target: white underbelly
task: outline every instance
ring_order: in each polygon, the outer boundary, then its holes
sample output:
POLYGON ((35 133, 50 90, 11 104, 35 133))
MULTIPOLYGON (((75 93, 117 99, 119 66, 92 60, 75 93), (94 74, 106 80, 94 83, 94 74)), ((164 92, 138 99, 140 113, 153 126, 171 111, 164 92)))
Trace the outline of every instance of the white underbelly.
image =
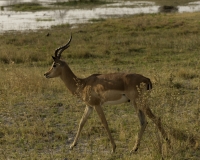
POLYGON ((124 103, 129 101, 129 99, 125 96, 123 96, 119 99, 114 101, 107 101, 102 104, 104 105, 114 105, 124 103))

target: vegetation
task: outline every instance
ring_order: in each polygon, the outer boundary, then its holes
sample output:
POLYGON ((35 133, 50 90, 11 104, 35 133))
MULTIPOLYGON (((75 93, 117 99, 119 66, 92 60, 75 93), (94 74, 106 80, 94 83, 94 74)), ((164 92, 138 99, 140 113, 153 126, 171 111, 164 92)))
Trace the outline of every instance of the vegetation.
POLYGON ((98 5, 102 5, 112 3, 114 2, 107 1, 105 0, 106 1, 100 0, 69 0, 71 1, 63 2, 56 2, 51 4, 53 5, 60 6, 64 7, 62 6, 69 7, 82 7, 80 8, 85 7, 93 7, 98 5))
POLYGON ((190 2, 195 2, 192 0, 180 0, 176 1, 172 0, 152 0, 152 1, 157 3, 158 4, 162 6, 163 5, 177 6, 180 5, 186 5, 190 2))
MULTIPOLYGON (((66 2, 60 2, 50 3, 50 5, 48 5, 44 6, 36 1, 37 2, 35 2, 18 3, 10 5, 11 9, 15 11, 33 11, 31 12, 45 10, 59 9, 63 8, 61 9, 72 7, 80 8, 89 7, 95 7, 101 5, 113 3, 117 2, 117 0, 116 1, 102 0, 70 0, 66 2)), ((169 7, 181 5, 187 5, 192 0, 181 0, 177 1, 167 0, 153 0, 155 1, 151 1, 156 3, 156 5, 165 6, 169 7)), ((4 8, 9 6, 2 6, 2 11, 4 8)), ((136 0, 129 0, 132 1, 138 1, 136 0)), ((147 1, 145 0, 140 0, 143 1, 147 1)))
POLYGON ((180 0, 176 1, 170 0, 151 0, 151 1, 156 3, 157 4, 162 6, 164 5, 175 6, 182 5, 186 5, 190 2, 194 2, 190 0, 180 0))
POLYGON ((36 2, 32 2, 18 3, 10 5, 11 9, 15 11, 33 11, 31 12, 37 11, 48 10, 59 9, 63 8, 63 9, 67 7, 69 8, 70 7, 84 8, 85 7, 94 7, 100 5, 106 4, 113 3, 113 2, 97 0, 91 0, 86 1, 79 0, 77 1, 58 2, 52 3, 51 4, 47 6, 43 6, 42 4, 36 2))
POLYGON ((33 2, 34 3, 19 3, 8 6, 12 8, 12 10, 17 11, 34 11, 32 12, 36 11, 47 10, 52 8, 42 6, 41 4, 33 2))
POLYGON ((0 34, 0 66, 0 145, 0 159, 99 159, 112 160, 150 159, 154 160, 163 158, 180 160, 185 159, 197 160, 200 156, 199 138, 200 128, 199 104, 200 86, 200 59, 199 55, 200 45, 200 13, 186 13, 182 14, 159 14, 141 15, 112 19, 108 19, 90 24, 82 24, 75 27, 68 25, 55 26, 48 30, 41 30, 37 32, 17 32, 0 34), (116 141, 117 147, 115 154, 110 154, 111 146, 106 133, 100 122, 98 115, 94 112, 84 127, 78 144, 72 151, 68 150, 77 130, 78 124, 84 110, 84 105, 70 94, 59 79, 46 79, 42 76, 50 67, 55 49, 68 41, 71 32, 74 36, 70 48, 63 53, 63 57, 68 63, 72 70, 80 77, 85 77, 95 73, 123 72, 140 73, 150 78, 154 85, 149 100, 149 104, 155 114, 160 117, 171 140, 171 148, 168 147, 150 120, 139 149, 135 155, 129 153, 135 143, 135 135, 139 127, 139 121, 133 107, 126 104, 111 106, 103 106, 113 136, 116 141))

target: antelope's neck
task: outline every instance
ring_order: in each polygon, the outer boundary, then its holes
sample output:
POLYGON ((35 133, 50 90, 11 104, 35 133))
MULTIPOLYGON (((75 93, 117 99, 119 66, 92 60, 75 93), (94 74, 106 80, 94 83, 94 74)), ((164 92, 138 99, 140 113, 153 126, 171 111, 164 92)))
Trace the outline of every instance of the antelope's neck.
POLYGON ((73 95, 78 95, 80 91, 82 80, 76 77, 76 76, 72 71, 67 64, 66 64, 64 68, 60 77, 65 84, 66 86, 73 95))

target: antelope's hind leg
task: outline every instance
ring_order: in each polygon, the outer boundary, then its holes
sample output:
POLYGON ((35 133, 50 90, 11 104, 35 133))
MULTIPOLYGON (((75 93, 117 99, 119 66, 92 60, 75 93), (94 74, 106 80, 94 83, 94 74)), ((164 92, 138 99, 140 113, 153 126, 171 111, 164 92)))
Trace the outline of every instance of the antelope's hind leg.
POLYGON ((164 129, 161 123, 161 119, 156 117, 152 112, 150 108, 148 106, 145 110, 146 115, 151 119, 158 128, 161 133, 162 137, 166 140, 168 145, 170 146, 168 147, 172 147, 170 145, 170 141, 165 130, 164 129))
POLYGON ((137 110, 138 117, 140 121, 140 129, 136 138, 136 141, 134 146, 132 150, 131 149, 131 153, 134 152, 136 152, 137 151, 140 144, 140 142, 142 138, 144 132, 147 125, 147 123, 145 115, 143 111, 139 110, 137 110))
POLYGON ((78 130, 75 138, 73 142, 70 146, 70 149, 74 149, 73 148, 77 143, 77 141, 80 135, 82 129, 89 116, 93 110, 93 108, 89 106, 86 106, 84 113, 80 121, 78 130))

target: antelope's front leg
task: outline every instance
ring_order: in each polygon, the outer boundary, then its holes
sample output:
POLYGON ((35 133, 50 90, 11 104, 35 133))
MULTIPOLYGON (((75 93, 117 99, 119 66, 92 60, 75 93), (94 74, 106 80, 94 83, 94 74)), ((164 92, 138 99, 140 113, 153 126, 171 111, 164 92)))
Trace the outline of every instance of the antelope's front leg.
POLYGON ((73 142, 70 146, 70 149, 74 149, 73 148, 77 143, 77 141, 80 135, 82 129, 89 116, 93 110, 93 108, 89 106, 86 106, 84 113, 80 121, 78 130, 75 138, 73 142))
POLYGON ((111 133, 109 129, 108 124, 103 111, 101 107, 102 106, 95 106, 95 108, 101 120, 101 121, 103 124, 108 134, 110 140, 113 148, 112 151, 113 152, 115 152, 116 146, 116 145, 113 138, 112 137, 111 133))

